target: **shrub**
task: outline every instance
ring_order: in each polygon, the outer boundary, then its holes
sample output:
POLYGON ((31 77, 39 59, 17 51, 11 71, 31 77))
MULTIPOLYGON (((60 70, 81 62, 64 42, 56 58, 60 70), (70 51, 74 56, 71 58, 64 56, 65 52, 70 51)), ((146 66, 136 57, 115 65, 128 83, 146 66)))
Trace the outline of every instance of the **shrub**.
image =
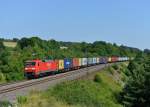
POLYGON ((100 83, 102 82, 102 80, 100 76, 101 75, 96 74, 94 78, 94 81, 100 83))
POLYGON ((119 68, 120 67, 116 64, 115 63, 112 67, 114 68, 112 69, 118 70, 119 68))

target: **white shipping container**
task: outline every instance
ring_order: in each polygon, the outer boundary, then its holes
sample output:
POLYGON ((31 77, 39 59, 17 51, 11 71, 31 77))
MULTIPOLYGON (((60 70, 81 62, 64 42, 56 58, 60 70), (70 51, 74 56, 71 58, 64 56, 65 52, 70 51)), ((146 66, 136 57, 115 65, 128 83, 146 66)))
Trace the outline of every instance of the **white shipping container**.
POLYGON ((97 59, 95 58, 93 58, 93 64, 96 64, 97 63, 97 59))
POLYGON ((99 64, 100 60, 99 61, 99 57, 95 58, 97 59, 97 64, 99 64))
POLYGON ((87 64, 87 58, 82 58, 82 66, 86 66, 87 64))
POLYGON ((93 64, 93 58, 88 58, 88 63, 89 65, 93 64))

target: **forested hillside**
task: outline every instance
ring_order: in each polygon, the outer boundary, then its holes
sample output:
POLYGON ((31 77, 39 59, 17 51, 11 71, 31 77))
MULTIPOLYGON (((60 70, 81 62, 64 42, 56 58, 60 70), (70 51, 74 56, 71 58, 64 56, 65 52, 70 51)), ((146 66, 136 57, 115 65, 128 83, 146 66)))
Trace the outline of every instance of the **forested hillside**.
MULTIPOLYGON (((53 59, 69 57, 71 58, 74 57, 82 57, 101 56, 110 56, 114 55, 119 56, 131 56, 133 57, 137 55, 137 53, 138 53, 142 52, 138 49, 124 46, 118 46, 115 44, 108 43, 101 41, 97 41, 93 43, 79 42, 66 42, 51 40, 43 40, 37 37, 31 37, 33 38, 28 38, 16 39, 18 38, 13 39, 13 41, 17 42, 17 46, 15 48, 9 47, 5 47, 3 43, 3 42, 7 40, 4 39, 0 39, 0 83, 3 82, 20 80, 24 79, 23 73, 24 61, 38 58, 43 59, 53 59)), ((12 41, 10 40, 8 40, 6 41, 12 41)))

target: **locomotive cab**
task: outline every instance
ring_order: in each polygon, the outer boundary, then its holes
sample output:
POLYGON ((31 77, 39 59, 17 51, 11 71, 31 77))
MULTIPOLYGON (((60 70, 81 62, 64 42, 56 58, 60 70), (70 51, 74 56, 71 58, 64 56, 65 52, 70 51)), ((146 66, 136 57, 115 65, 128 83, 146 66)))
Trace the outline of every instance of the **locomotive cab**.
POLYGON ((38 72, 37 74, 38 70, 39 62, 41 61, 38 60, 33 60, 29 61, 26 61, 25 64, 24 73, 26 77, 30 78, 34 77, 38 77, 38 72))

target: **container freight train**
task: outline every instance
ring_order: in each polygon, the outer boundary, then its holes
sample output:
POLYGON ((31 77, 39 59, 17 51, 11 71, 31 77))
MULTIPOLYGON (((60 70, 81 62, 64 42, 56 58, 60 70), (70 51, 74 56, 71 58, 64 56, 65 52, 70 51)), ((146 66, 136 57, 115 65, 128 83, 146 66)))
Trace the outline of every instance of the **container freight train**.
POLYGON ((128 57, 118 57, 114 56, 112 57, 102 57, 86 58, 69 58, 54 60, 44 60, 46 61, 38 60, 34 60, 26 61, 25 64, 24 73, 27 78, 36 78, 44 75, 51 74, 59 73, 69 71, 78 69, 90 66, 92 66, 100 64, 104 64, 117 62, 121 62, 130 60, 130 58, 128 57))

